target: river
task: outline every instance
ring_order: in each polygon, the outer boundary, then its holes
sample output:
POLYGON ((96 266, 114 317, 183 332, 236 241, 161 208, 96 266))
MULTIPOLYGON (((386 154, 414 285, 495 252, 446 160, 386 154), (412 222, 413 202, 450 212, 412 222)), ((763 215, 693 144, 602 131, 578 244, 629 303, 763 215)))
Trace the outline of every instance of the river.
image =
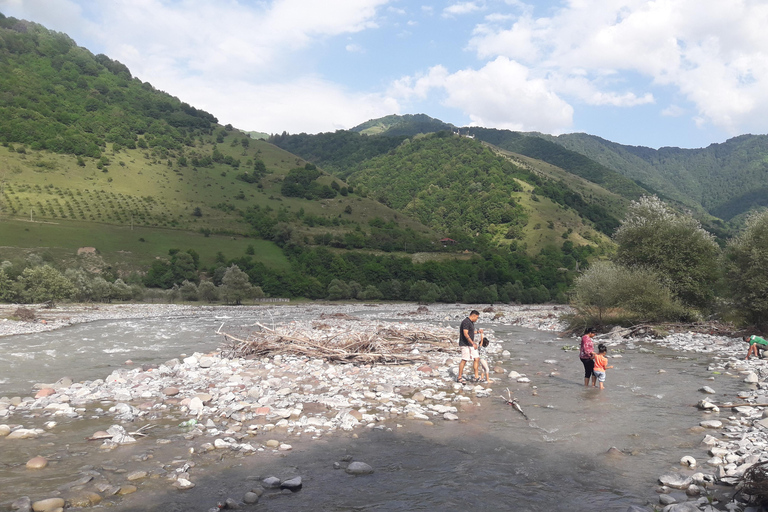
MULTIPOLYGON (((24 440, 0 439, 0 503, 7 503, 20 496, 46 497, 82 471, 98 471, 117 483, 128 472, 156 461, 157 466, 194 461, 197 487, 177 492, 160 476, 142 481, 136 494, 105 500, 116 510, 206 510, 228 497, 239 498, 264 476, 302 476, 304 484, 300 493, 264 495, 254 510, 464 510, 469 509, 550 511, 625 510, 631 505, 659 504, 654 488, 659 474, 682 470, 677 461, 690 454, 702 463, 707 457, 699 444, 704 435, 696 426, 704 415, 693 407, 700 397, 697 390, 706 384, 718 389, 718 400, 732 399, 743 386, 738 376, 721 375, 709 382, 708 357, 652 347, 654 354, 616 347, 604 391, 584 387, 578 353, 561 349, 576 340, 558 339, 554 334, 507 325, 493 325, 494 337, 513 357, 496 362, 502 367, 528 375, 532 384, 520 384, 501 377, 494 383, 492 397, 473 400, 473 404, 460 406, 460 422, 438 422, 433 426, 397 417, 386 422, 383 429, 358 429, 357 437, 328 435, 318 441, 295 440, 291 452, 232 457, 215 452, 190 456, 188 451, 201 443, 197 439, 157 445, 156 433, 134 445, 106 452, 84 438, 110 425, 108 418, 87 415, 80 419, 63 419, 43 438, 24 440), (332 467, 346 456, 369 463, 376 470, 372 476, 354 477, 332 467), (507 386, 518 398, 530 421, 497 398, 507 386), (53 462, 39 473, 26 470, 23 463, 39 453, 53 462), (622 453, 606 454, 610 447, 617 447, 622 453)), ((134 364, 159 363, 185 353, 212 351, 220 341, 214 332, 226 318, 210 314, 192 318, 100 321, 50 332, 0 338, 1 396, 26 395, 34 382, 51 382, 66 374, 76 381, 102 378, 130 358, 134 364)), ((31 415, 4 421, 39 427, 50 418, 31 415)), ((181 433, 175 418, 161 423, 163 438, 181 433)), ((269 321, 281 323, 296 312, 271 314, 269 321)), ((355 314, 386 316, 386 310, 368 309, 355 314)))

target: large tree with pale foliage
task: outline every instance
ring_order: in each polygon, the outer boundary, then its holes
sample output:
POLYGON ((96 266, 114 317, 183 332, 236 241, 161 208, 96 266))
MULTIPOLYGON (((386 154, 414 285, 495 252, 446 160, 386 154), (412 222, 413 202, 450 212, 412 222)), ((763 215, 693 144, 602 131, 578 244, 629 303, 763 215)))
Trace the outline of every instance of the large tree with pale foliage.
POLYGON ((739 234, 730 240, 726 249, 724 258, 728 277, 727 282, 736 306, 745 316, 748 321, 760 324, 768 323, 768 211, 752 214, 747 221, 746 228, 739 234))
POLYGON ((647 196, 631 203, 626 216, 614 237, 617 244, 616 262, 627 267, 641 267, 654 270, 664 281, 677 298, 687 305, 701 308, 709 306, 714 298, 714 285, 721 274, 718 264, 720 249, 712 235, 703 229, 691 215, 677 213, 655 196, 647 196))

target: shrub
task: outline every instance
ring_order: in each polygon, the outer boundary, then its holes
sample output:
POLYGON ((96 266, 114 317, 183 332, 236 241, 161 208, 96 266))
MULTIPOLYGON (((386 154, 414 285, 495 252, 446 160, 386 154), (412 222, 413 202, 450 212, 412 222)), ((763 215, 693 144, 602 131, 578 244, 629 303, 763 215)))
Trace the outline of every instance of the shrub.
POLYGON ((572 297, 571 305, 592 323, 604 325, 609 314, 613 316, 618 312, 626 318, 630 318, 635 321, 654 321, 675 320, 688 317, 690 313, 673 296, 671 290, 664 285, 658 273, 651 269, 639 267, 631 268, 619 265, 612 262, 602 261, 594 264, 576 280, 572 297))

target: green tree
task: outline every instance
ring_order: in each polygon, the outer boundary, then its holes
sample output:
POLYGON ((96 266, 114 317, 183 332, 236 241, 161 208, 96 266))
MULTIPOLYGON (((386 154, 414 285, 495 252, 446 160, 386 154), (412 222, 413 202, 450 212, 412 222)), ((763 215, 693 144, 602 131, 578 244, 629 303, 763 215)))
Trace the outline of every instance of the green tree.
POLYGON ((768 323, 768 259, 768 211, 753 214, 748 218, 745 229, 729 241, 725 251, 724 258, 728 285, 735 304, 746 320, 761 325, 768 323))
POLYGON ((222 297, 228 302, 233 302, 239 305, 243 299, 252 296, 252 285, 250 284, 248 275, 237 266, 233 264, 226 271, 222 279, 222 297))
POLYGON ((656 271, 668 284, 673 293, 685 304, 701 308, 706 307, 712 303, 714 296, 714 284, 718 278, 720 249, 712 235, 700 227, 699 223, 689 215, 676 213, 655 196, 645 196, 630 205, 625 218, 614 236, 618 245, 616 257, 617 263, 630 267, 634 266, 645 267, 656 271))
POLYGON ((60 272, 54 268, 48 265, 43 265, 38 267, 28 268, 24 270, 18 280, 21 290, 21 296, 24 302, 31 303, 43 302, 51 300, 60 300, 70 298, 75 292, 75 288, 71 282, 60 272))
POLYGON ((202 281, 198 287, 198 293, 200 300, 206 301, 210 303, 218 299, 218 293, 215 284, 211 281, 202 281))
POLYGON ((4 270, 0 269, 0 302, 11 302, 15 300, 16 294, 13 281, 7 276, 4 270))
POLYGON ((188 280, 184 280, 179 288, 179 291, 182 299, 188 301, 197 301, 199 297, 199 291, 198 287, 195 283, 188 280))

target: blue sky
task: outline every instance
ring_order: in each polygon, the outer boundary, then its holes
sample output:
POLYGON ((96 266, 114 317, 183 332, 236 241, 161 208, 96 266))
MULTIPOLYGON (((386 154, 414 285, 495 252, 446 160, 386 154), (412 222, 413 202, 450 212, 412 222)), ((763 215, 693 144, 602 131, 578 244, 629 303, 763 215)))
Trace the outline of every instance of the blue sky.
POLYGON ((355 0, 0 0, 0 13, 34 21, 67 34, 94 53, 103 53, 126 64, 134 75, 242 129, 278 133, 318 132, 349 128, 367 120, 394 113, 423 113, 460 126, 473 125, 557 134, 583 131, 629 145, 702 147, 742 133, 768 133, 768 3, 755 0, 473 0, 463 1, 355 0))

